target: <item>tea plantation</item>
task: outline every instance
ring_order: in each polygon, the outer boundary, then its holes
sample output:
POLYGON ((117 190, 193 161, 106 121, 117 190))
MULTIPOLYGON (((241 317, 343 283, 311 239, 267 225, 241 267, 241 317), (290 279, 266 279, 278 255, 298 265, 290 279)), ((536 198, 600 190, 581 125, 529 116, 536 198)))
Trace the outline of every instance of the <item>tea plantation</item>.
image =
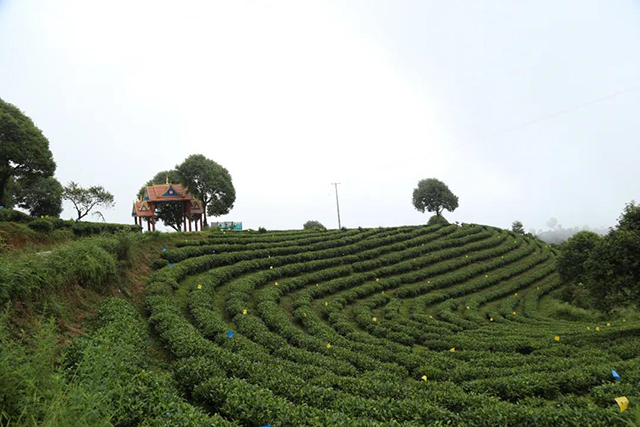
MULTIPOLYGON (((590 312, 574 314, 556 298, 562 290, 555 263, 557 252, 542 242, 488 226, 467 224, 332 231, 297 231, 225 233, 191 233, 155 246, 157 256, 145 284, 139 310, 126 298, 107 298, 101 305, 94 330, 66 348, 63 365, 67 383, 92 391, 101 390, 111 409, 105 425, 382 426, 620 426, 635 425, 633 410, 640 398, 640 322, 636 315, 604 317, 590 312), (626 397, 631 409, 622 413, 615 398, 626 397), (150 341, 157 347, 150 357, 150 341)), ((96 404, 93 415, 102 418, 96 404)))
POLYGON ((545 298, 560 286, 555 267, 555 252, 543 243, 489 227, 473 225, 453 225, 322 232, 280 232, 260 234, 214 234, 204 239, 184 241, 164 252, 147 288, 146 304, 153 330, 173 357, 173 374, 192 402, 230 422, 246 425, 302 426, 309 425, 626 425, 614 398, 625 396, 632 401, 640 395, 640 323, 620 319, 598 322, 562 320, 545 315, 545 298), (612 370, 622 379, 613 379, 612 370))

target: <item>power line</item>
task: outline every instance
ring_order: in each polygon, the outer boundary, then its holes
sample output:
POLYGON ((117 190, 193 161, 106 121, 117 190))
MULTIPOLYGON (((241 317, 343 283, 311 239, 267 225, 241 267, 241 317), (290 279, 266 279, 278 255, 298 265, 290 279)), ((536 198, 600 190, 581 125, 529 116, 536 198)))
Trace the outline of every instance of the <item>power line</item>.
POLYGON ((640 84, 629 87, 608 95, 560 110, 537 119, 533 120, 508 128, 483 136, 482 138, 489 138, 494 136, 537 124, 558 116, 563 115, 583 107, 607 100, 631 91, 640 88, 640 84))
POLYGON ((341 226, 340 212, 339 207, 338 193, 338 189, 337 186, 341 183, 333 183, 331 184, 335 186, 336 201, 337 210, 338 222, 339 229, 343 228, 341 226))

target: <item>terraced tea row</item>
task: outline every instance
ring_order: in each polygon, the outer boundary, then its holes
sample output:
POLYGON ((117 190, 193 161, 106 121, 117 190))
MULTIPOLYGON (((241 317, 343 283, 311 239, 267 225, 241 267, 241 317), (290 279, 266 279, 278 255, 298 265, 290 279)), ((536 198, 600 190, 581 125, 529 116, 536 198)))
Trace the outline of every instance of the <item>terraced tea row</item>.
POLYGON ((175 358, 173 375, 192 401, 232 423, 247 425, 447 425, 625 425, 613 398, 639 396, 640 324, 621 320, 590 324, 546 317, 540 303, 560 286, 555 269, 555 252, 541 242, 489 227, 473 225, 452 225, 321 232, 284 232, 260 234, 213 234, 198 240, 188 240, 164 251, 146 291, 152 327, 175 358), (612 379, 612 368, 622 375, 620 382, 612 379))

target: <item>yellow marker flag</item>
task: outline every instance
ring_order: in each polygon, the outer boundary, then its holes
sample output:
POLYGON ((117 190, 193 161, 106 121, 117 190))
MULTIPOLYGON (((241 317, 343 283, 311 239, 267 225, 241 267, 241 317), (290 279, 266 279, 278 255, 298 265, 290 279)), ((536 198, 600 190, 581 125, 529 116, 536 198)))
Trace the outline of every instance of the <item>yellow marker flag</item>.
POLYGON ((247 309, 243 309, 242 314, 245 315, 247 314, 247 309))
POLYGON ((606 326, 609 327, 611 326, 611 323, 607 323, 606 326))
POLYGON ((466 309, 469 310, 470 310, 470 306, 466 306, 466 309))
POLYGON ((427 382, 427 377, 428 376, 424 375, 420 378, 424 381, 427 382))
POLYGON ((455 352, 455 347, 452 347, 450 350, 450 352, 455 352))
POLYGON ((468 255, 465 255, 465 258, 468 258, 468 255))
POLYGON ((270 268, 271 271, 273 268, 273 266, 268 267, 270 268))
POLYGON ((557 343, 560 339, 560 338, 557 334, 554 338, 554 339, 557 343))
POLYGON ((377 318, 375 317, 373 317, 372 320, 373 322, 377 322, 377 318))
POLYGON ((303 314, 303 317, 306 317, 307 315, 305 311, 303 314))
POLYGON ((197 289, 202 289, 202 285, 200 284, 198 284, 197 287, 197 289))
POLYGON ((515 296, 518 296, 518 293, 516 291, 515 296))
POLYGON ((488 278, 488 275, 485 275, 485 278, 488 278))
POLYGON ((328 302, 326 300, 325 302, 325 306, 328 306, 328 302))
POLYGON ((380 281, 379 280, 379 278, 376 278, 376 282, 380 281))
POLYGON ((328 342, 326 346, 328 350, 329 349, 331 348, 331 344, 329 343, 328 342))
POLYGON ((591 329, 588 325, 587 328, 587 330, 590 330, 591 329))
POLYGON ((513 311, 512 314, 513 315, 515 316, 516 315, 516 311, 513 311))
POLYGON ((275 285, 278 286, 278 282, 276 280, 275 285))
POLYGON ((623 396, 615 398, 615 400, 618 405, 620 409, 620 412, 624 412, 628 407, 629 405, 629 401, 627 397, 626 396, 623 396))
POLYGON ((428 317, 431 319, 433 319, 433 316, 431 315, 428 317))
POLYGON ((492 323, 494 321, 493 317, 490 317, 491 318, 489 319, 492 323))
POLYGON ((598 325, 595 329, 596 331, 600 331, 600 327, 598 325))

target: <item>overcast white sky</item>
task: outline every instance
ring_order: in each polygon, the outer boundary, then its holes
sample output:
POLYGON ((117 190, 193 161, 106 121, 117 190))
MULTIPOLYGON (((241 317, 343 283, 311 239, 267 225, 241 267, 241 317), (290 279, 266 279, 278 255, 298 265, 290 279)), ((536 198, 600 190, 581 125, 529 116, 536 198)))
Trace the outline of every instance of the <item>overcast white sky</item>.
POLYGON ((245 228, 300 228, 306 220, 315 219, 330 227, 337 227, 333 182, 338 182, 343 226, 366 227, 425 223, 429 217, 414 210, 410 196, 419 179, 434 177, 443 180, 460 199, 460 208, 446 215, 451 221, 473 222, 508 227, 514 219, 522 220, 526 229, 541 229, 552 215, 564 226, 613 226, 626 201, 640 200, 640 1, 396 1, 174 1, 0 0, 0 97, 22 109, 48 136, 57 166, 56 177, 64 184, 73 180, 85 186, 101 184, 115 195, 117 207, 104 213, 108 222, 131 222, 131 204, 139 187, 158 171, 174 167, 190 154, 201 153, 228 168, 238 192, 234 210, 220 220, 244 221, 245 228), (540 120, 566 108, 566 113, 540 120))

